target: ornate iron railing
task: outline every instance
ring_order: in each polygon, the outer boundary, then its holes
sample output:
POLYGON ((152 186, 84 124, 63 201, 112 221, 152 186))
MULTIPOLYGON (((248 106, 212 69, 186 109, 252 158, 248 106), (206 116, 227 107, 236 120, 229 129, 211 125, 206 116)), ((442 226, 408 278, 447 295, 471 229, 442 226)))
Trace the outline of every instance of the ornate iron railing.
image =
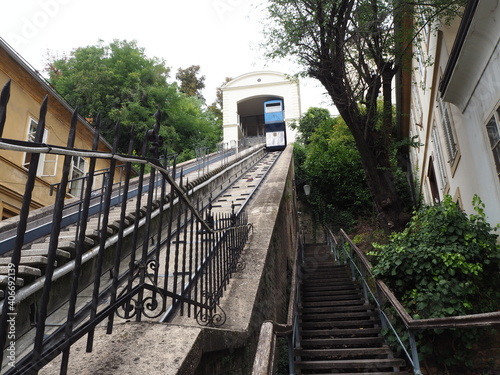
POLYGON ((155 127, 147 132, 140 157, 131 157, 134 143, 132 130, 128 156, 118 154, 116 140, 110 153, 97 151, 99 139, 99 119, 97 123, 92 151, 73 148, 77 133, 78 115, 74 111, 66 147, 41 143, 48 105, 46 97, 41 107, 35 142, 28 142, 2 138, 9 98, 9 83, 0 95, 0 149, 32 153, 14 247, 10 255, 8 281, 1 303, 0 345, 4 350, 2 370, 9 374, 37 373, 43 366, 62 353, 61 373, 66 374, 72 344, 87 334, 87 351, 92 350, 95 327, 107 319, 107 333, 112 333, 115 319, 154 319, 168 322, 177 314, 193 317, 200 325, 217 326, 224 324, 226 318, 219 302, 233 273, 245 267, 239 256, 246 242, 250 226, 244 212, 214 214, 203 197, 194 198, 190 195, 189 184, 184 187, 182 174, 178 183, 175 179, 176 165, 172 170, 159 160, 161 115, 157 112, 155 127), (46 265, 41 276, 21 287, 19 274, 25 243, 24 238, 39 158, 42 153, 50 153, 64 156, 63 174, 58 185, 51 221, 53 225, 46 247, 46 265), (74 155, 89 159, 89 171, 82 185, 82 197, 78 211, 78 219, 70 231, 73 245, 71 259, 62 265, 56 266, 63 241, 63 214, 71 160, 74 155), (94 220, 89 209, 92 201, 96 199, 93 189, 97 159, 105 159, 109 161, 105 186, 101 188, 102 209, 99 220, 94 220), (131 188, 133 166, 140 166, 133 183, 138 191, 135 196, 122 199, 117 208, 112 208, 113 185, 116 168, 123 168, 123 182, 120 188, 127 194, 131 188), (48 325, 48 320, 56 310, 64 311, 64 317, 48 325), (91 292, 87 300, 80 294, 85 289, 91 292), (94 238, 94 245, 88 246, 88 237, 94 238), (150 166, 150 172, 146 174, 146 166, 150 166))

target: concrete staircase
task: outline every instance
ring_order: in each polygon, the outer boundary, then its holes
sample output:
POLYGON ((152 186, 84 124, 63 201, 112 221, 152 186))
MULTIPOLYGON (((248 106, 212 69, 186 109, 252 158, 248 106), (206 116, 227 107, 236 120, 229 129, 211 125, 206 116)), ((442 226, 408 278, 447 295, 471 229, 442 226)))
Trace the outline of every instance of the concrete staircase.
POLYGON ((296 349, 294 354, 301 359, 295 362, 296 374, 356 374, 361 375, 410 374, 399 369, 406 365, 404 360, 395 358, 381 335, 379 315, 374 307, 365 303, 360 284, 352 280, 350 269, 343 265, 336 265, 325 246, 310 245, 305 248, 304 262, 302 266, 301 306, 299 307, 300 321, 301 347, 296 349))

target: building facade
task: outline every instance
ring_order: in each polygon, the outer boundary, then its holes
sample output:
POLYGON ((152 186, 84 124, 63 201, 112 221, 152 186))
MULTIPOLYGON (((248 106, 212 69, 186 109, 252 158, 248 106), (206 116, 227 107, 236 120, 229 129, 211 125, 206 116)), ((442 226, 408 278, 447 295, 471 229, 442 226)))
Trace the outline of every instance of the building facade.
MULTIPOLYGON (((41 103, 48 95, 48 109, 46 117, 46 125, 43 137, 43 142, 51 145, 66 146, 73 109, 8 45, 0 38, 0 90, 10 79, 10 98, 7 108, 5 126, 1 137, 11 139, 25 141, 32 141, 38 124, 41 103)), ((0 219, 2 220, 19 214, 26 184, 31 154, 0 149, 0 219)), ((55 197, 54 190, 61 179, 64 157, 51 154, 41 154, 32 200, 31 209, 35 209, 53 204, 55 197)), ((67 193, 68 198, 80 196, 83 180, 78 178, 85 176, 88 169, 88 160, 82 157, 73 156, 71 164, 70 181, 67 193)), ((83 118, 79 118, 75 143, 74 147, 86 150, 91 150, 95 131, 83 118)), ((111 147, 102 137, 97 150, 110 152, 111 147)), ((97 170, 104 170, 109 167, 109 160, 98 159, 97 170)), ((104 175, 98 175, 95 181, 95 186, 100 186, 104 175)))
POLYGON ((411 84, 410 136, 422 145, 411 149, 411 158, 414 174, 426 203, 442 200, 445 195, 450 195, 469 214, 474 214, 473 199, 476 194, 485 205, 485 213, 490 224, 495 225, 500 222, 500 147, 499 143, 500 115, 500 1, 473 0, 469 1, 462 20, 456 20, 449 25, 441 25, 436 33, 429 27, 422 30, 421 42, 415 44, 411 84))

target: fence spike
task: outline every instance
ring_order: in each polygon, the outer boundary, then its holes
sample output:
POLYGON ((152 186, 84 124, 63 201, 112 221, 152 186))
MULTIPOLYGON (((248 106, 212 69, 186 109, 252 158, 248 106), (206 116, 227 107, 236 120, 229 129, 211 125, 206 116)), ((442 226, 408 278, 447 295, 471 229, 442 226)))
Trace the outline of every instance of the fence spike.
POLYGON ((4 86, 0 94, 0 137, 2 137, 4 126, 6 119, 6 117, 7 105, 10 98, 10 92, 11 80, 10 78, 4 86))

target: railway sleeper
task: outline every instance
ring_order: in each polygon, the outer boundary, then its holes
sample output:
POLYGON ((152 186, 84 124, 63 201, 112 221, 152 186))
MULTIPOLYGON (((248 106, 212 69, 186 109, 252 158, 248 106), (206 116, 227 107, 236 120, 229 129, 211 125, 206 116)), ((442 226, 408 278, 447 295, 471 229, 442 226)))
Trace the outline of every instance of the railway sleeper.
MULTIPOLYGON (((21 256, 36 256, 38 255, 43 256, 47 256, 48 254, 48 248, 46 249, 30 249, 22 250, 21 252, 21 256)), ((56 249, 56 258, 61 259, 59 260, 71 259, 71 253, 60 249, 56 249)))
MULTIPOLYGON (((8 284, 9 278, 7 275, 0 275, 0 286, 3 288, 8 284)), ((24 280, 21 278, 16 278, 16 286, 20 287, 24 285, 24 280)))
MULTIPOLYGON (((19 265, 17 275, 21 276, 24 278, 22 279, 27 279, 35 277, 40 277, 42 273, 40 269, 28 266, 23 265, 19 265)), ((9 270, 9 266, 0 266, 0 275, 8 275, 9 270)))

